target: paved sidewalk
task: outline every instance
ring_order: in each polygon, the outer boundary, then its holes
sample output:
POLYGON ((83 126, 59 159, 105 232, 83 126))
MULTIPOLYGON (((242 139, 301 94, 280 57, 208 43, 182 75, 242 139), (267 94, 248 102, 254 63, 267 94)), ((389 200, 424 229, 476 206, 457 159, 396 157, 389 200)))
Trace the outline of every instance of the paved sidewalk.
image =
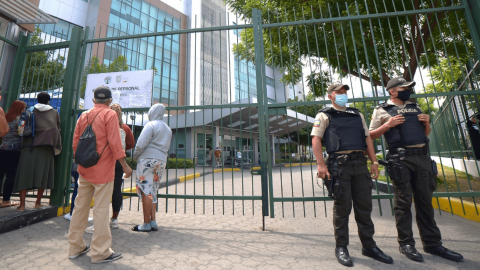
MULTIPOLYGON (((123 259, 116 262, 99 265, 92 265, 88 254, 73 260, 67 259, 68 244, 67 239, 69 222, 60 217, 29 226, 0 236, 0 259, 3 269, 13 269, 17 270, 30 268, 43 269, 345 269, 336 262, 333 252, 334 240, 332 234, 331 203, 327 204, 327 217, 322 214, 315 218, 302 216, 270 219, 266 219, 266 232, 261 231, 262 221, 258 211, 255 215, 236 215, 216 213, 215 215, 207 214, 178 213, 162 213, 164 202, 160 201, 161 209, 157 217, 160 227, 158 232, 143 233, 133 232, 129 229, 142 220, 141 212, 134 211, 121 211, 120 216, 120 228, 112 230, 114 250, 123 254, 123 259)), ((447 214, 440 215, 435 214, 444 238, 445 246, 462 253, 466 259, 461 263, 456 263, 426 254, 421 249, 421 243, 416 244, 425 259, 424 263, 411 262, 398 252, 393 217, 388 213, 381 217, 377 207, 373 212, 376 229, 375 238, 379 247, 394 258, 394 265, 384 265, 361 255, 361 246, 356 235, 357 231, 352 215, 350 225, 351 237, 350 252, 357 269, 478 269, 480 262, 480 224, 447 214)), ((87 244, 91 241, 91 235, 85 234, 87 244)), ((381 203, 388 206, 388 200, 381 203)), ((419 233, 415 233, 417 241, 419 233)))

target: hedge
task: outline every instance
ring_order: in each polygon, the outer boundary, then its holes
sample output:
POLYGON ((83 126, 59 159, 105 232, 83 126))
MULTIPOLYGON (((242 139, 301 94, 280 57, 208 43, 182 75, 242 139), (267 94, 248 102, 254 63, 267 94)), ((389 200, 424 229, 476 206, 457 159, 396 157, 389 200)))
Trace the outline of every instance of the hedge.
MULTIPOLYGON (((169 158, 167 162, 167 164, 166 169, 183 168, 193 168, 194 166, 193 161, 189 159, 177 158, 169 158)), ((137 162, 135 161, 131 158, 127 157, 126 159, 127 163, 132 169, 133 170, 135 170, 137 166, 137 162)))

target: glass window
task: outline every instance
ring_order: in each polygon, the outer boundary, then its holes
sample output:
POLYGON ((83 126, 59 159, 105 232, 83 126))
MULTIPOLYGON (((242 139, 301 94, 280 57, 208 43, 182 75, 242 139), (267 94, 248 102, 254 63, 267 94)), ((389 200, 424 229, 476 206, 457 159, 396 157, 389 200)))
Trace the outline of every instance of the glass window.
POLYGON ((138 10, 140 10, 141 9, 142 1, 143 0, 133 0, 132 7, 138 10))
POLYGON ((141 20, 141 24, 142 28, 148 28, 149 22, 149 16, 143 13, 142 12, 140 19, 141 20))
POLYGON ((178 81, 174 80, 171 80, 170 83, 170 88, 172 92, 178 92, 178 81))
POLYGON ((165 38, 164 40, 164 44, 163 46, 165 50, 171 50, 171 46, 172 42, 169 38, 165 38))
POLYGON ((157 17, 158 20, 162 22, 165 20, 165 12, 163 10, 159 10, 157 17))
POLYGON ((149 70, 153 68, 153 57, 148 57, 147 59, 147 63, 146 67, 148 67, 145 69, 149 70))
POLYGON ((138 67, 140 70, 144 70, 146 69, 145 64, 146 66, 146 55, 142 54, 140 54, 139 57, 139 63, 138 67))
POLYGON ((112 0, 111 7, 112 10, 115 10, 120 11, 121 9, 121 3, 117 0, 112 0))
POLYGON ((142 53, 146 53, 147 51, 147 42, 143 40, 141 40, 140 51, 142 53))
POLYGON ((171 67, 171 79, 176 80, 178 80, 178 68, 171 67))
POLYGON ((165 76, 169 76, 170 72, 170 64, 165 62, 163 64, 163 75, 165 76))
POLYGON ((177 30, 180 29, 180 19, 174 18, 173 21, 173 29, 177 30))
POLYGON ((148 27, 150 31, 155 32, 156 30, 156 21, 152 18, 150 18, 149 21, 149 25, 148 27))
POLYGON ((171 57, 171 61, 172 65, 178 66, 178 61, 179 55, 175 53, 172 53, 171 57))
POLYGON ((179 54, 179 43, 175 42, 173 42, 173 47, 172 49, 173 53, 179 54))
POLYGON ((154 18, 158 17, 157 16, 158 8, 154 7, 156 6, 151 6, 150 9, 150 16, 154 18))
POLYGON ((145 1, 142 1, 142 4, 141 11, 146 14, 149 14, 150 4, 145 1))
POLYGON ((272 78, 266 77, 266 84, 270 86, 275 87, 274 82, 272 78))

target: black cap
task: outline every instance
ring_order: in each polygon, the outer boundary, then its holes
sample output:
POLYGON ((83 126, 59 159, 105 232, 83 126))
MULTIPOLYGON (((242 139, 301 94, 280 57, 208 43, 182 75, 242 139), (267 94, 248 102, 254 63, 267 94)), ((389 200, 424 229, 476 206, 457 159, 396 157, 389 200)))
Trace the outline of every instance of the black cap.
POLYGON ((110 88, 106 86, 98 86, 94 91, 94 98, 97 99, 108 99, 112 98, 112 96, 110 88))
POLYGON ((345 90, 349 90, 350 89, 348 85, 347 84, 335 83, 329 86, 327 92, 328 90, 328 94, 330 94, 334 91, 337 91, 341 89, 341 88, 345 88, 345 90))
POLYGON ((387 91, 392 88, 399 86, 406 87, 412 86, 412 87, 416 85, 416 84, 413 80, 412 82, 408 82, 402 77, 396 77, 398 78, 394 78, 389 81, 388 82, 386 88, 387 91))

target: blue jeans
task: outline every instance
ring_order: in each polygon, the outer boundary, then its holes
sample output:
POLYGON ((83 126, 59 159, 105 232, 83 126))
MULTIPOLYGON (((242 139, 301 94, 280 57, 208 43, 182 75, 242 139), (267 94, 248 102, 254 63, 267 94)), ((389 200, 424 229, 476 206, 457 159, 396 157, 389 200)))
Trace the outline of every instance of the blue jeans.
POLYGON ((73 213, 73 210, 75 206, 75 200, 77 196, 78 186, 79 173, 77 172, 73 172, 72 170, 71 175, 73 178, 74 176, 75 182, 74 190, 72 194, 71 207, 70 215, 74 214, 73 213))

